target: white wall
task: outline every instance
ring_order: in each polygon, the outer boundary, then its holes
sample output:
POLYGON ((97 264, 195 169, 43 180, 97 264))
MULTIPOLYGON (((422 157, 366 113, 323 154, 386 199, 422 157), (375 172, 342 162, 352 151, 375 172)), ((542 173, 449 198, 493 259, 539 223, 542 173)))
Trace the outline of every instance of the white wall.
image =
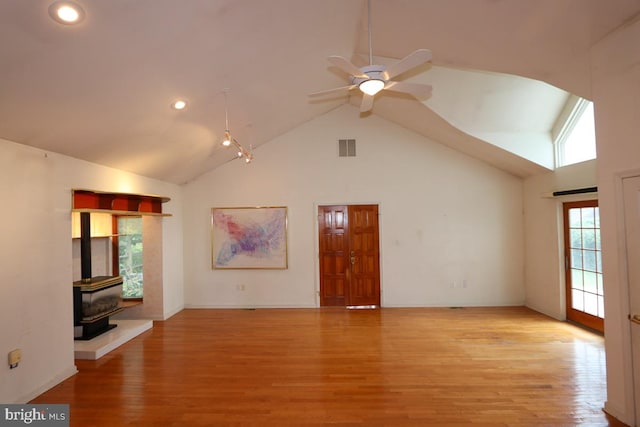
POLYGON ((71 226, 71 188, 79 188, 164 195, 173 199, 163 207, 175 216, 164 219, 163 232, 165 307, 167 316, 183 306, 181 188, 176 186, 17 144, 0 139, 0 189, 4 202, 0 218, 0 324, 0 403, 24 403, 74 373, 72 289, 73 276, 71 226), (6 362, 6 353, 15 348, 23 349, 23 360, 18 368, 10 370, 6 362))
POLYGON ((186 185, 184 193, 185 304, 192 307, 315 307, 318 303, 316 205, 338 203, 378 203, 380 207, 381 282, 383 306, 515 305, 524 303, 523 250, 523 200, 521 180, 375 116, 361 118, 356 107, 345 105, 286 134, 257 149, 251 166, 235 160, 186 185), (280 271, 211 270, 210 211, 212 207, 261 206, 288 206, 289 269, 280 271), (337 158, 338 138, 357 138, 357 158, 337 158))
POLYGON ((554 146, 549 132, 533 132, 515 131, 513 132, 474 132, 473 135, 481 139, 528 160, 536 163, 550 170, 554 168, 554 146))
POLYGON ((623 266, 626 259, 624 244, 624 224, 620 220, 622 213, 621 199, 616 194, 616 184, 619 180, 619 175, 632 170, 640 172, 640 67, 640 23, 637 19, 616 31, 594 46, 592 53, 592 73, 598 158, 598 179, 605 288, 605 339, 607 363, 607 410, 628 424, 634 425, 633 390, 630 381, 631 375, 629 322, 626 317, 629 311, 628 300, 628 287, 625 280, 626 274, 623 266))
POLYGON ((567 201, 597 199, 598 194, 585 194, 552 198, 551 193, 558 191, 592 187, 597 185, 596 168, 596 160, 563 167, 549 173, 527 178, 524 184, 525 240, 525 262, 526 305, 531 308, 560 320, 566 319, 564 269, 562 236, 563 232, 562 215, 562 203, 567 201))

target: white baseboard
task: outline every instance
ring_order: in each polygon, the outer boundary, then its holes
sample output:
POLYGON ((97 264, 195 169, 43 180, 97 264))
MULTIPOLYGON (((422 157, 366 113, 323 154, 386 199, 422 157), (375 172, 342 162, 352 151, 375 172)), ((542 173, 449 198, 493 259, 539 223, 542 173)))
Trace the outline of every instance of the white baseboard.
POLYGON ((174 309, 168 312, 165 312, 162 320, 166 320, 172 317, 181 311, 186 307, 182 306, 174 309))
POLYGON ((612 416, 623 423, 631 426, 635 424, 632 415, 627 416, 624 410, 612 404, 608 401, 605 401, 603 411, 612 416))
POLYGON ((315 305, 211 305, 189 304, 185 304, 185 309, 276 309, 281 308, 285 309, 306 308, 320 308, 315 305))
POLYGON ((57 385, 76 374, 78 371, 75 365, 72 365, 54 377, 46 383, 27 394, 19 397, 16 401, 7 403, 14 404, 25 404, 50 389, 57 385))

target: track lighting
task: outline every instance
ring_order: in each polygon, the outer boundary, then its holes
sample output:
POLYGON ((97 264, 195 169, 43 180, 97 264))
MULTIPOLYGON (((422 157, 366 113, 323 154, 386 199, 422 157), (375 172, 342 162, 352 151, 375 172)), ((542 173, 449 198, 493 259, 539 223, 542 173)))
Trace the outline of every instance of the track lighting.
POLYGON ((231 136, 229 131, 227 130, 225 130, 224 137, 224 139, 222 143, 223 146, 228 147, 231 145, 231 136))
POLYGON ((250 163, 253 159, 252 151, 250 146, 250 150, 245 149, 235 138, 233 138, 229 129, 228 113, 227 96, 228 89, 224 89, 225 101, 225 127, 224 138, 221 144, 225 147, 229 147, 233 145, 237 150, 237 158, 245 158, 245 163, 250 163))

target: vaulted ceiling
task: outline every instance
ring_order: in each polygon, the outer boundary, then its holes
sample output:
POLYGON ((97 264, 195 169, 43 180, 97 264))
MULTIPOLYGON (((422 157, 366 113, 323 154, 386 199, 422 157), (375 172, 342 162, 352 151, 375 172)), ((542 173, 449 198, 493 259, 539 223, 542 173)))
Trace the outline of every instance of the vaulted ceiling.
MULTIPOLYGON (((171 182, 184 183, 234 158, 234 153, 219 146, 225 126, 225 89, 231 131, 242 144, 256 147, 344 103, 359 103, 358 93, 311 102, 307 93, 345 85, 348 77, 328 64, 326 57, 337 54, 351 59, 368 56, 366 0, 74 0, 84 8, 86 18, 76 26, 62 25, 49 18, 48 9, 53 0, 0 0, 0 138, 171 182), (181 96, 189 101, 185 111, 170 109, 170 103, 181 96)), ((421 103, 405 96, 377 95, 373 113, 523 177, 541 171, 542 166, 486 142, 482 135, 516 132, 545 132, 568 92, 590 99, 589 47, 640 12, 639 0, 372 0, 373 53, 381 62, 399 60, 419 47, 433 51, 433 66, 421 68, 405 78, 430 81, 434 86, 434 98, 421 103), (471 70, 509 74, 540 80, 563 90, 548 90, 538 86, 515 90, 512 78, 504 79, 504 85, 480 76, 453 78, 471 70), (539 117, 537 111, 521 107, 528 101, 547 113, 542 123, 522 119, 539 117), (519 94, 518 108, 506 106, 503 93, 519 94)))

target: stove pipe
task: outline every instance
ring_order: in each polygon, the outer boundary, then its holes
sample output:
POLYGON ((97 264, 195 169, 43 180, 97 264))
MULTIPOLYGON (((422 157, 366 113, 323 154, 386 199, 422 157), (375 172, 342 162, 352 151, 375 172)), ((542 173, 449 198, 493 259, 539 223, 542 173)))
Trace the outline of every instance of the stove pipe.
POLYGON ((90 212, 80 212, 80 227, 81 235, 80 240, 81 262, 81 281, 84 283, 90 283, 92 275, 92 264, 90 225, 90 212))

